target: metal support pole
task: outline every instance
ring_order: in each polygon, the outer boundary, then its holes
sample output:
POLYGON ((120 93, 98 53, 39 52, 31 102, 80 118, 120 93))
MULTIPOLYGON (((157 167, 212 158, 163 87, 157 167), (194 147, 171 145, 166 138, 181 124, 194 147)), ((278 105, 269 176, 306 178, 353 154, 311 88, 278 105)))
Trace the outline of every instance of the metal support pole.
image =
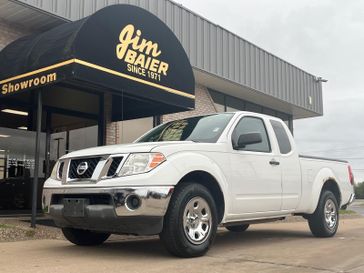
POLYGON ((40 139, 42 120, 42 97, 41 90, 37 90, 37 96, 36 94, 37 100, 37 110, 36 129, 36 133, 35 154, 35 162, 34 173, 33 186, 32 205, 31 226, 31 227, 35 228, 36 226, 36 221, 38 190, 39 169, 40 163, 40 139))
POLYGON ((153 127, 155 127, 161 124, 161 116, 159 115, 155 116, 153 116, 153 127))
POLYGON ((51 170, 50 169, 50 150, 51 132, 51 112, 49 111, 47 111, 46 116, 46 142, 45 161, 45 178, 48 178, 50 175, 51 170))
POLYGON ((104 96, 102 93, 99 97, 99 109, 98 128, 98 146, 106 145, 105 144, 105 107, 104 102, 105 104, 104 96))

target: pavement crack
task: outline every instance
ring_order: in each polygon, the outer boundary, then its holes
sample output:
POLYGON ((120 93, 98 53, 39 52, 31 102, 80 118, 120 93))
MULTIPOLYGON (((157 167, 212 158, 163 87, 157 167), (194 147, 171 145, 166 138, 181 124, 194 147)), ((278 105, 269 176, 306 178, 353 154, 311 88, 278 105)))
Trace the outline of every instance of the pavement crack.
MULTIPOLYGON (((245 262, 249 262, 261 264, 265 264, 279 266, 291 267, 311 270, 328 272, 337 273, 349 273, 349 271, 338 270, 325 268, 318 267, 306 265, 299 265, 295 264, 283 263, 268 261, 260 260, 245 258, 231 258, 227 260, 229 261, 227 262, 236 263, 245 262)), ((216 258, 220 259, 218 257, 208 256, 211 258, 216 258)))

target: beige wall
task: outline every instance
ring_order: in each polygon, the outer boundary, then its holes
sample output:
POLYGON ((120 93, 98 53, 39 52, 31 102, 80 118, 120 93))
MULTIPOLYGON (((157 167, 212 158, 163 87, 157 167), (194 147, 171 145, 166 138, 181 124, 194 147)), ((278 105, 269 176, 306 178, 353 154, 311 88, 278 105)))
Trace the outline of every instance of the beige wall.
POLYGON ((146 132, 153 128, 153 117, 146 117, 148 118, 143 118, 139 119, 131 120, 120 122, 118 122, 118 126, 120 134, 119 137, 119 143, 131 143, 134 141, 146 132))

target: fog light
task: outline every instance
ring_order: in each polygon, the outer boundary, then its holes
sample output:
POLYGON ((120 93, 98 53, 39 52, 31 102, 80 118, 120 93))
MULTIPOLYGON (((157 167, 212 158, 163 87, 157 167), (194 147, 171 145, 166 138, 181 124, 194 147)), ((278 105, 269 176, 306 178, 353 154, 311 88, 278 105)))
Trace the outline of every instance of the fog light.
POLYGON ((141 201, 139 197, 135 195, 131 195, 127 196, 127 197, 125 201, 125 204, 127 208, 128 209, 133 211, 134 210, 138 209, 140 207, 141 203, 141 201))

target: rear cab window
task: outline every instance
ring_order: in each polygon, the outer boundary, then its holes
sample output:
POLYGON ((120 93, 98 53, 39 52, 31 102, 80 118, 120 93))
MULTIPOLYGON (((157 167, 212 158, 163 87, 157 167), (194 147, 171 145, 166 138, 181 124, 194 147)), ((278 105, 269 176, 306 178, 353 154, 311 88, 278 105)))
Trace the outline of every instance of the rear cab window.
POLYGON ((292 147, 287 133, 284 127, 281 122, 274 120, 270 120, 270 122, 271 124, 277 140, 278 142, 279 149, 281 154, 287 154, 291 152, 292 151, 292 147))

